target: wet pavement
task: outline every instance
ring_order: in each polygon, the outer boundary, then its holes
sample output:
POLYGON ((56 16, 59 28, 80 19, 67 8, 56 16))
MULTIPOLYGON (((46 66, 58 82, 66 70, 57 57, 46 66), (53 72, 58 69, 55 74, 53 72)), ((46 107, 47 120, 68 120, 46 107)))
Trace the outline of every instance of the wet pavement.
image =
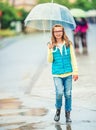
MULTIPOLYGON (((37 45, 27 45, 24 43, 31 43, 33 39, 38 41, 37 36, 42 37, 42 35, 38 34, 30 36, 23 37, 23 40, 18 39, 14 44, 1 49, 0 52, 0 59, 1 59, 0 63, 1 67, 0 72, 1 72, 0 81, 0 130, 86 130, 96 130, 96 78, 95 80, 96 74, 95 72, 96 68, 96 62, 95 58, 96 54, 96 43, 95 45, 96 39, 95 35, 96 33, 96 25, 90 27, 88 34, 88 51, 89 51, 88 55, 83 55, 81 47, 81 54, 77 56, 78 65, 79 71, 79 80, 75 82, 73 80, 73 109, 71 113, 72 123, 67 125, 65 121, 64 108, 64 102, 63 104, 61 114, 61 118, 59 122, 55 123, 53 119, 55 112, 55 95, 54 86, 51 73, 51 66, 46 60, 46 49, 47 49, 45 44, 37 45), (35 51, 37 48, 39 55, 35 51), (41 48, 42 47, 45 49, 41 50, 41 48), (21 49, 23 51, 21 54, 21 49), (26 51, 28 53, 25 55, 26 51)), ((71 33, 70 35, 71 39, 72 37, 71 33)), ((48 40, 48 35, 47 38, 48 40)))

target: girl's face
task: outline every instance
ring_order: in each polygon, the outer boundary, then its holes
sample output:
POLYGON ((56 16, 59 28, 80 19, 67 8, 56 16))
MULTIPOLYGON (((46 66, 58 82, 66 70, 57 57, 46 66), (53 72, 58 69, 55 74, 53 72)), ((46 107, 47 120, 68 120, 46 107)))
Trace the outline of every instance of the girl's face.
POLYGON ((62 27, 55 27, 53 33, 54 31, 54 35, 56 39, 62 39, 63 34, 63 30, 62 27))

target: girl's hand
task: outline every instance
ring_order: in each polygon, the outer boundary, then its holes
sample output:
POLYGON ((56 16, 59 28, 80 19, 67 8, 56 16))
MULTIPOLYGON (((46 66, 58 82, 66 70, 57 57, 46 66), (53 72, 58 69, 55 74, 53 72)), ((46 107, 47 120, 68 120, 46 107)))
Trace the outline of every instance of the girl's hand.
POLYGON ((78 80, 78 75, 73 75, 73 79, 74 81, 78 80))
POLYGON ((55 46, 52 44, 48 44, 48 48, 51 49, 55 46))

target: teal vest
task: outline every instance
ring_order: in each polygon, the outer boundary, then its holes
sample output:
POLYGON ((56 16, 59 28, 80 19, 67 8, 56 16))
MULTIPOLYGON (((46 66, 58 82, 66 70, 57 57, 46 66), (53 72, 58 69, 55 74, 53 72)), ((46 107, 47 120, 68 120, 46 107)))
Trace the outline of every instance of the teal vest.
POLYGON ((53 57, 52 70, 52 74, 58 74, 56 75, 60 74, 63 74, 68 73, 74 71, 72 69, 71 60, 70 51, 70 47, 64 47, 65 45, 62 47, 62 54, 61 56, 60 50, 56 47, 54 47, 53 52, 53 57))

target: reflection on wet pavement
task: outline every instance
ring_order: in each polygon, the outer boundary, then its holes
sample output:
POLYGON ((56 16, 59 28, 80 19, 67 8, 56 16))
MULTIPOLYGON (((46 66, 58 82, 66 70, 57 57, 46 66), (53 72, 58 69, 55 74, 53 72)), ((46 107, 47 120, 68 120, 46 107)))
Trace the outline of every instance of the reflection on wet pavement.
POLYGON ((9 98, 7 99, 0 99, 0 109, 15 109, 13 108, 17 109, 15 108, 20 108, 22 103, 22 102, 15 98, 9 98))
POLYGON ((25 122, 16 122, 12 123, 0 124, 0 127, 12 125, 18 125, 25 124, 25 122))
POLYGON ((61 125, 57 124, 59 125, 56 124, 55 126, 56 130, 62 130, 61 125))
MULTIPOLYGON (((28 108, 25 106, 21 104, 23 104, 22 101, 18 100, 20 99, 14 98, 9 98, 5 99, 0 99, 0 114, 1 120, 2 120, 4 116, 6 121, 6 117, 10 117, 9 118, 13 117, 14 119, 13 118, 13 123, 11 122, 5 122, 7 121, 0 123, 0 128, 3 127, 13 126, 17 126, 19 127, 20 125, 20 128, 17 129, 16 127, 16 130, 24 130, 22 129, 27 130, 27 129, 30 130, 34 130, 36 126, 37 128, 38 126, 38 124, 42 126, 42 122, 41 124, 40 122, 36 124, 37 123, 33 123, 26 125, 28 126, 24 126, 26 123, 26 121, 24 121, 20 120, 19 122, 17 121, 14 122, 15 118, 17 119, 19 116, 26 118, 24 117, 32 117, 30 118, 35 117, 33 118, 37 117, 44 116, 48 113, 48 110, 44 108, 38 107, 38 108, 36 107, 32 108, 28 108)), ((13 129, 15 130, 15 128, 13 129)))
MULTIPOLYGON (((11 129, 14 130, 37 130, 46 129, 48 126, 51 126, 49 130, 51 129, 51 127, 54 126, 54 124, 50 123, 42 122, 36 122, 38 123, 33 123, 27 124, 15 129, 11 129)), ((59 124, 56 123, 55 126, 55 128, 54 130, 73 130, 71 128, 71 124, 69 123, 64 125, 63 123, 63 125, 59 124), (63 129, 64 127, 65 125, 65 129, 63 129)))
POLYGON ((69 123, 67 124, 66 125, 66 130, 73 130, 71 128, 71 124, 69 123))
MULTIPOLYGON (((17 109, 18 108, 19 109, 24 107, 23 105, 22 107, 22 102, 15 98, 9 98, 7 99, 0 99, 0 109, 17 109)), ((16 115, 18 114, 19 115, 34 116, 43 116, 47 114, 48 110, 44 108, 33 108, 29 110, 27 110, 24 112, 11 113, 5 114, 0 113, 0 116, 8 116, 11 115, 9 116, 16 115)))
POLYGON ((15 129, 11 129, 14 130, 33 130, 44 129, 45 128, 47 124, 43 122, 39 122, 37 123, 31 123, 20 127, 15 129))
POLYGON ((13 116, 17 115, 28 116, 43 116, 47 114, 48 110, 44 108, 33 108, 30 110, 28 110, 24 112, 21 112, 9 113, 6 114, 0 113, 0 116, 13 116))
POLYGON ((32 108, 31 110, 24 112, 20 113, 21 115, 34 116, 43 116, 47 114, 48 110, 44 108, 32 108))
POLYGON ((31 124, 29 125, 24 126, 14 129, 11 130, 37 130, 33 127, 35 126, 31 124))
MULTIPOLYGON (((63 130, 60 124, 55 124, 55 126, 56 130, 63 130)), ((66 126, 66 130, 72 130, 71 127, 71 123, 67 123, 66 126)))

